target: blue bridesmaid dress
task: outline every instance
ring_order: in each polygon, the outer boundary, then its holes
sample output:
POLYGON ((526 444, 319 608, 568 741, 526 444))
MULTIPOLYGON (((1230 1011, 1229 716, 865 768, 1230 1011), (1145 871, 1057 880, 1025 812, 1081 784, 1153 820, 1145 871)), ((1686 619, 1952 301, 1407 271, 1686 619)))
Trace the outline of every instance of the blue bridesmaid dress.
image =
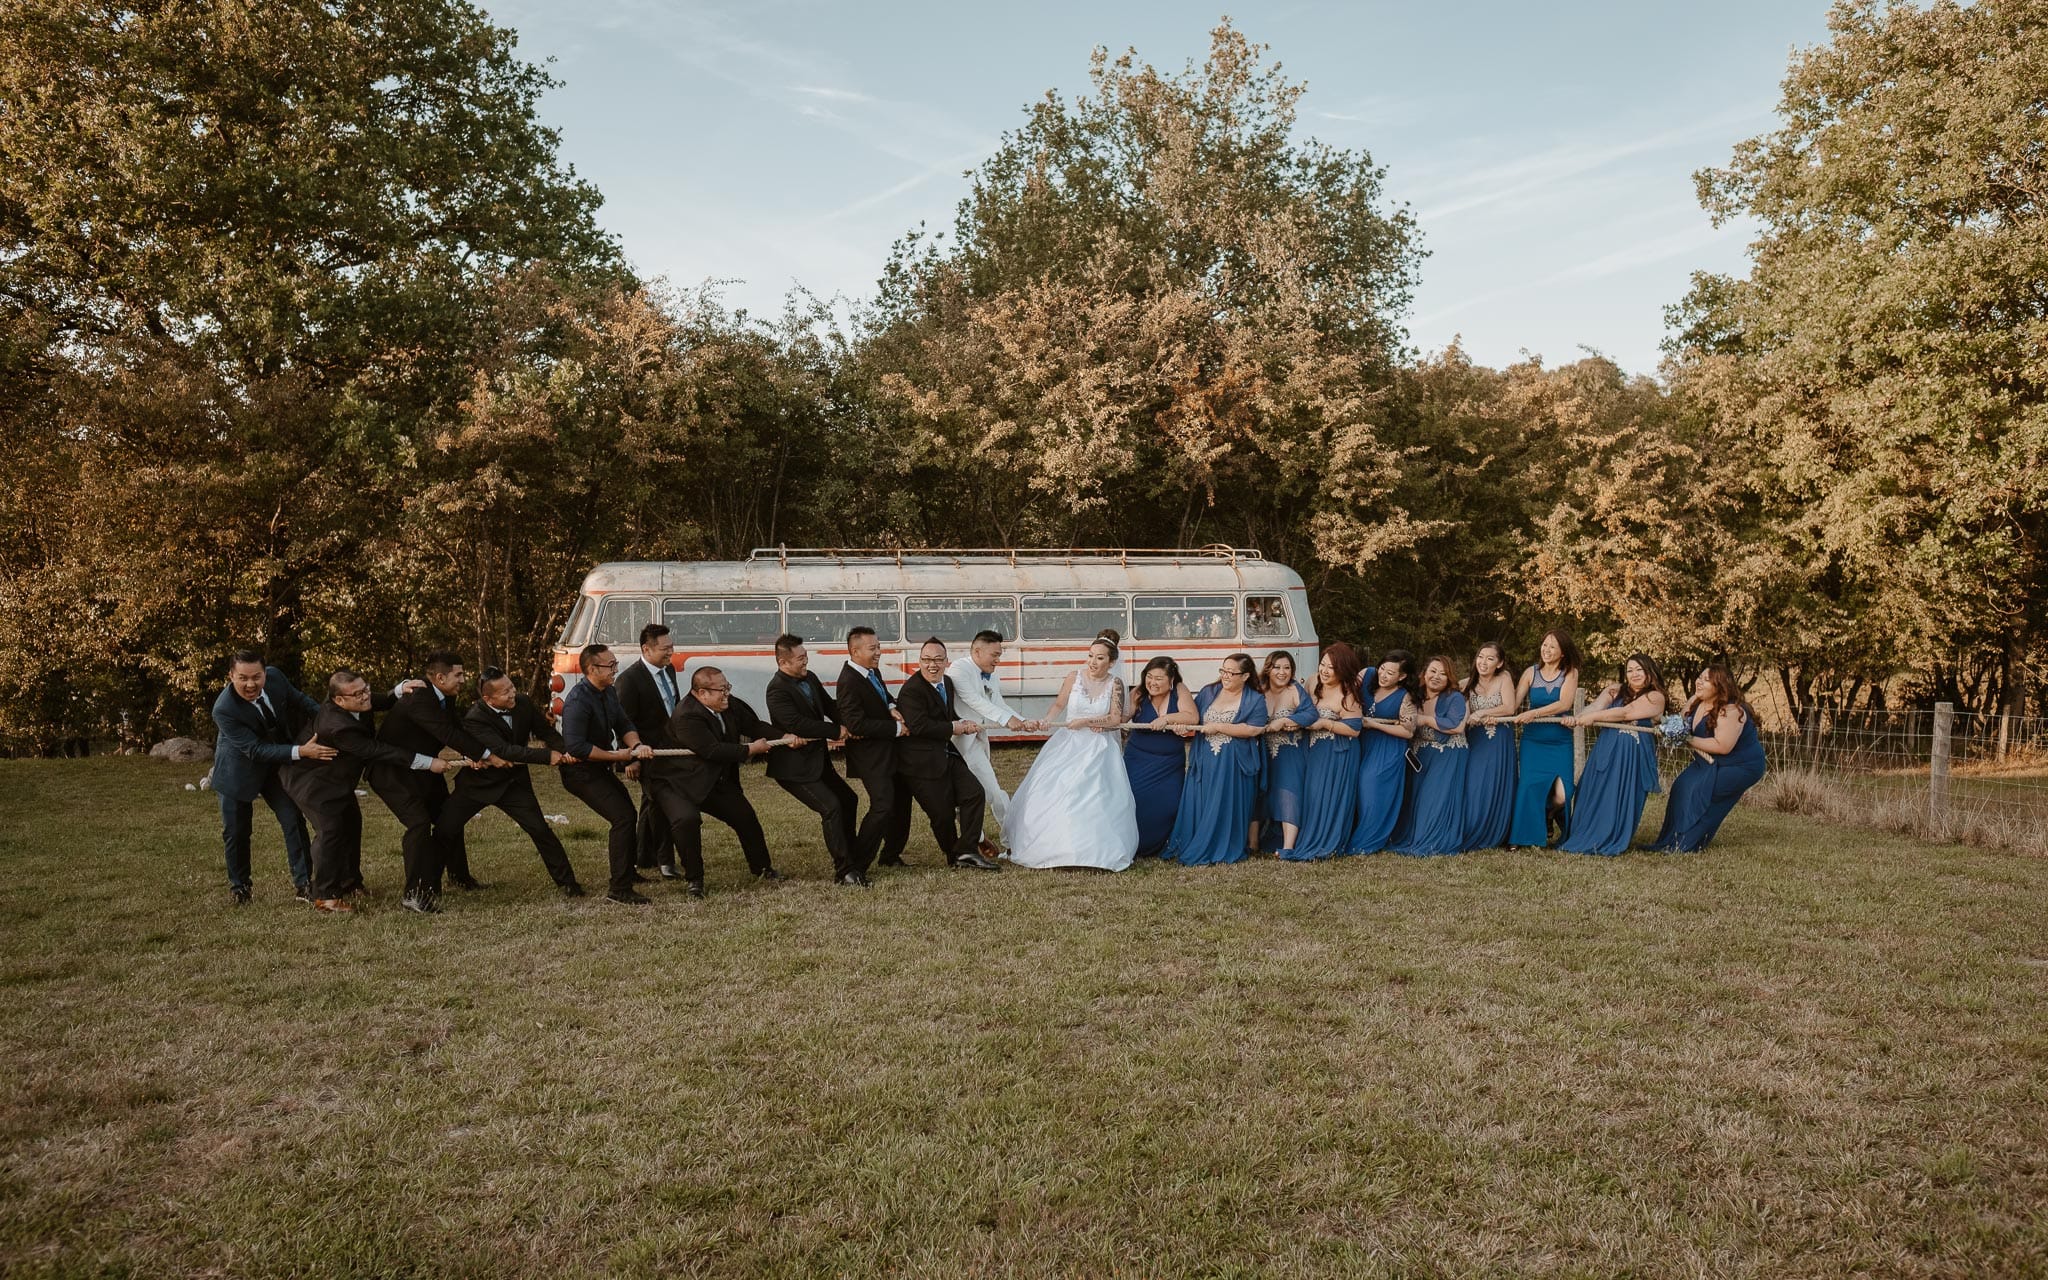
MULTIPOLYGON (((1566 836, 1560 843, 1561 851, 1616 857, 1628 849, 1641 818, 1648 794, 1661 790, 1654 740, 1645 734, 1615 729, 1600 731, 1594 741, 1576 793, 1566 836)), ((1651 718, 1630 722, 1647 728, 1655 722, 1651 718)))
MULTIPOLYGON (((1303 813, 1295 848, 1279 856, 1292 860, 1322 860, 1344 850, 1352 827, 1358 788, 1358 756, 1361 739, 1318 729, 1308 733, 1304 750, 1303 813)), ((1363 731, 1362 717, 1341 717, 1341 722, 1355 730, 1363 731)))
MULTIPOLYGON (((1766 774, 1766 759, 1755 725, 1754 714, 1747 714, 1734 748, 1728 754, 1704 760, 1697 758, 1675 779, 1670 789, 1663 825, 1652 848, 1661 851, 1693 852, 1706 847, 1741 796, 1766 774)), ((1694 721, 1692 737, 1711 738, 1713 734, 1703 730, 1702 720, 1694 721)))
POLYGON ((1467 705, 1464 694, 1448 689, 1437 695, 1434 717, 1420 721, 1417 732, 1419 768, 1415 776, 1407 836, 1391 845, 1395 852, 1415 856, 1438 856, 1462 852, 1465 845, 1465 798, 1470 760, 1466 735, 1458 729, 1466 717, 1467 705))
MULTIPOLYGON (((1516 779, 1516 744, 1513 724, 1490 724, 1467 728, 1468 756, 1465 805, 1465 848, 1469 850, 1497 848, 1507 841, 1513 809, 1516 779)), ((1468 699, 1469 710, 1475 715, 1501 706, 1506 699, 1497 694, 1475 694, 1468 699)))
MULTIPOLYGON (((1520 740, 1517 782, 1508 844, 1517 847, 1545 847, 1548 843, 1547 803, 1554 783, 1562 781, 1568 813, 1575 787, 1572 730, 1550 718, 1525 724, 1520 740)), ((1528 701, 1530 710, 1557 703, 1568 673, 1561 671, 1553 681, 1545 682, 1538 668, 1533 668, 1528 701)))
MULTIPOLYGON (((1282 823, 1301 825, 1303 810, 1305 756, 1303 730, 1317 719, 1319 714, 1304 684, 1296 682, 1297 701, 1293 710, 1280 717, 1295 727, 1268 735, 1261 741, 1266 757, 1259 808, 1261 827, 1261 849, 1279 852, 1283 843, 1282 823)), ((1269 701, 1269 724, 1273 717, 1269 701)))
MULTIPOLYGON (((1260 740, 1202 733, 1193 738, 1182 801, 1162 856, 1189 866, 1236 862, 1245 859, 1249 827, 1256 807, 1256 793, 1263 755, 1260 740)), ((1210 712, 1222 691, 1220 681, 1204 687, 1196 696, 1196 707, 1204 724, 1223 723, 1265 725, 1268 716, 1263 696, 1248 687, 1242 692, 1235 717, 1215 717, 1210 712)))
MULTIPOLYGON (((1403 809, 1408 776, 1407 740, 1367 727, 1360 739, 1354 822, 1341 854, 1372 854, 1387 847, 1394 834, 1403 809)), ((1389 720, 1398 719, 1408 698, 1406 690, 1398 687, 1368 706, 1367 717, 1389 720)))
MULTIPOLYGON (((1124 748, 1124 761, 1135 802, 1139 836, 1137 857, 1158 856, 1169 838, 1181 801, 1186 768, 1187 741, 1167 729, 1130 732, 1124 748)), ((1149 696, 1141 697, 1133 722, 1146 724, 1160 717, 1149 696)), ((1177 713, 1179 688, 1169 692, 1167 714, 1177 713)))

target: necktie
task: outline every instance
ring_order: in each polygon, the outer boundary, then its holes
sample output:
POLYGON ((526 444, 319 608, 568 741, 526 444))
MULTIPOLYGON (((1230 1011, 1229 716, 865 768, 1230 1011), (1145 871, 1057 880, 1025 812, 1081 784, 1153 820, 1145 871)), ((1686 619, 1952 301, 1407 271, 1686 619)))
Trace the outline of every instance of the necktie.
POLYGON ((946 704, 947 698, 945 682, 942 677, 936 684, 936 689, 942 705, 946 704))
POLYGON ((269 739, 274 742, 282 742, 284 737, 281 724, 270 705, 266 695, 259 695, 255 704, 269 739))
POLYGON ((673 682, 672 669, 664 666, 657 672, 659 688, 663 699, 665 712, 673 713, 678 695, 673 682))
POLYGON ((807 679, 798 682, 800 691, 807 705, 815 709, 817 702, 807 679))
POLYGON ((870 681, 881 695, 886 705, 890 700, 888 690, 878 671, 870 670, 868 674, 870 681))

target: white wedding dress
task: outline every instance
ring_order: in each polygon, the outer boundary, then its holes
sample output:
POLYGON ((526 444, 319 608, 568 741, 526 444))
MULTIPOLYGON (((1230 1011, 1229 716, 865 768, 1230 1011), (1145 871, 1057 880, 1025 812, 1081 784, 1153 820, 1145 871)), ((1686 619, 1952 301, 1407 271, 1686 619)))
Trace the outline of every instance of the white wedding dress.
MULTIPOLYGON (((1139 839, 1134 799, 1121 752, 1121 734, 1083 729, 1058 729, 1039 754, 1011 799, 1004 832, 1010 846, 1010 861, 1031 868, 1084 867, 1120 871, 1132 865, 1139 839)), ((1065 709, 1066 720, 1096 718, 1110 715, 1122 684, 1111 675, 1094 691, 1084 671, 1076 673, 1065 709)))

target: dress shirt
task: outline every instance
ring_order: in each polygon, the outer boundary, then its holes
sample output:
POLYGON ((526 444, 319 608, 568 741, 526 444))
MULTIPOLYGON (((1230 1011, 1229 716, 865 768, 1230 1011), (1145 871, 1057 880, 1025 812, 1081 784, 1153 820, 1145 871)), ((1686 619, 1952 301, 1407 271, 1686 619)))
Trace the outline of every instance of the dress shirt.
POLYGON ((593 747, 606 750, 617 750, 626 733, 635 732, 635 727, 627 717, 618 699, 615 685, 600 691, 585 679, 576 685, 566 697, 560 726, 568 755, 586 758, 593 747))

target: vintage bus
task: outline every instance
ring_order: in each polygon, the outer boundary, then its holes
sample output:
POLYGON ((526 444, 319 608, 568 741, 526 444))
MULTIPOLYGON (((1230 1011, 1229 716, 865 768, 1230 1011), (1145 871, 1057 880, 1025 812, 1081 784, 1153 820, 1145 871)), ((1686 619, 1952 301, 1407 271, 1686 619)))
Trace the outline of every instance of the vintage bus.
POLYGON ((1221 658, 1241 650, 1260 660, 1277 648, 1292 652, 1306 679, 1319 648, 1301 576, 1251 550, 1211 545, 1200 549, 910 550, 755 549, 744 562, 607 562, 589 572, 555 649, 552 684, 557 712, 562 695, 578 678, 578 649, 602 642, 634 661, 641 627, 656 619, 670 627, 679 672, 714 665, 729 675, 735 695, 765 715, 764 689, 774 667, 773 641, 784 632, 804 636, 812 670, 831 688, 846 655, 845 634, 858 624, 874 628, 883 647, 883 667, 894 684, 915 670, 921 642, 936 634, 958 659, 975 632, 994 629, 1007 640, 1001 673, 1006 698, 1028 718, 1044 716, 1065 675, 1081 665, 1092 637, 1109 627, 1123 635, 1120 668, 1127 683, 1157 654, 1174 657, 1192 689, 1214 680, 1221 658))

